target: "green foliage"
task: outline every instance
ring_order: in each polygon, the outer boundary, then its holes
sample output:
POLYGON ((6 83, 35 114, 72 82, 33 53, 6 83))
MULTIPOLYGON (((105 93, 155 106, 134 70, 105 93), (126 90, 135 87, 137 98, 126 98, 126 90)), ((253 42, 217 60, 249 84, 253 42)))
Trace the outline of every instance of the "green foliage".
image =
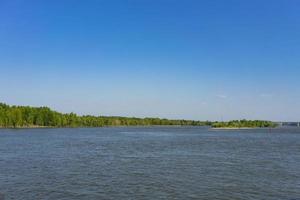
POLYGON ((277 125, 271 121, 251 120, 237 120, 226 122, 213 122, 205 121, 183 120, 174 120, 155 118, 137 118, 133 117, 105 116, 93 116, 89 115, 79 116, 74 113, 63 114, 52 110, 46 107, 13 106, 10 106, 0 102, 0 127, 10 128, 23 127, 91 127, 114 126, 144 126, 163 125, 170 126, 174 125, 181 126, 211 126, 217 128, 230 128, 253 127, 274 127, 277 125))
POLYGON ((7 104, 0 103, 0 127, 10 128, 23 127, 91 127, 114 126, 139 126, 162 125, 203 126, 206 125, 208 126, 212 124, 208 121, 202 122, 203 121, 183 120, 172 120, 156 118, 145 118, 123 117, 113 116, 109 117, 103 116, 92 116, 88 115, 82 116, 78 116, 74 113, 63 114, 52 110, 46 107, 13 106, 5 105, 7 104))
POLYGON ((278 126, 276 124, 276 123, 270 121, 256 120, 247 120, 243 119, 245 120, 235 120, 227 122, 216 122, 212 123, 212 127, 217 128, 242 128, 244 127, 255 128, 274 127, 278 126))

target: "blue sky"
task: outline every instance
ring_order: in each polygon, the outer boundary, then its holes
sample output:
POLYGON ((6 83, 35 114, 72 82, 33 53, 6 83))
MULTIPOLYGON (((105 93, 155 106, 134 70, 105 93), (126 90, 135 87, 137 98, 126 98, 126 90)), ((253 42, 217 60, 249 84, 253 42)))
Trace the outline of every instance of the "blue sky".
POLYGON ((62 112, 74 112, 81 114, 135 116, 140 117, 146 116, 203 120, 260 119, 292 121, 300 119, 300 0, 253 0, 249 1, 233 0, 180 1, 170 0, 124 0, 120 1, 88 0, 82 1, 60 0, 42 1, 0 0, 0 101, 10 104, 40 106, 45 105, 62 112))

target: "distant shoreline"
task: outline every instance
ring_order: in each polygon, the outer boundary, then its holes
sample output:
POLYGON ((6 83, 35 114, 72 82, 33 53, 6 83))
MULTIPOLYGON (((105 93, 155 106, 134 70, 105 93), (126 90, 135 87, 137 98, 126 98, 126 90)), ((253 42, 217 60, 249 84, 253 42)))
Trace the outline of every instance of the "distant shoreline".
POLYGON ((216 130, 244 130, 259 129, 273 129, 277 128, 277 126, 275 127, 211 127, 211 129, 216 130))
POLYGON ((116 128, 133 127, 168 127, 206 127, 210 128, 210 126, 204 126, 197 125, 199 126, 187 125, 133 125, 125 126, 119 125, 121 126, 115 125, 111 125, 113 126, 98 126, 92 127, 88 126, 76 127, 64 127, 46 126, 33 126, 15 127, 0 127, 0 129, 48 129, 46 128, 53 129, 59 129, 68 128, 72 129, 81 128, 116 128))
POLYGON ((0 102, 0 127, 9 128, 56 128, 97 127, 105 127, 150 126, 211 126, 214 128, 223 128, 237 129, 234 127, 244 128, 251 127, 274 127, 278 125, 274 122, 262 120, 248 120, 244 119, 240 120, 224 121, 219 122, 217 121, 202 121, 196 120, 174 119, 170 119, 154 117, 146 117, 142 118, 132 117, 108 116, 78 115, 74 113, 62 113, 52 110, 47 107, 12 106, 0 102))
POLYGON ((46 128, 61 128, 63 127, 59 127, 45 126, 22 126, 14 127, 12 126, 8 127, 4 127, 0 126, 0 129, 31 129, 46 128))
POLYGON ((242 129, 246 130, 253 129, 266 129, 275 128, 273 127, 213 127, 210 129, 217 130, 238 130, 242 129))
POLYGON ((113 126, 102 126, 88 127, 90 126, 83 127, 85 126, 79 127, 64 127, 46 126, 29 126, 11 127, 0 127, 0 129, 62 129, 67 128, 71 129, 82 128, 122 128, 126 127, 130 128, 147 127, 151 128, 152 127, 167 127, 165 128, 172 127, 206 127, 212 130, 242 130, 261 129, 268 129, 272 128, 273 130, 273 127, 219 127, 203 126, 199 126, 181 125, 141 125, 125 126, 119 125, 121 126, 117 126, 111 125, 113 126))

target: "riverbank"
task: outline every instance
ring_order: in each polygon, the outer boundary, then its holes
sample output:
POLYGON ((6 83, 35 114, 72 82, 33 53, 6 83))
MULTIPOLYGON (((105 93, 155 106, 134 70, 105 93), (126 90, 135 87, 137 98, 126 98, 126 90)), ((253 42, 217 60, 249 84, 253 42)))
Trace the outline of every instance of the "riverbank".
POLYGON ((65 126, 67 127, 45 126, 27 126, 9 127, 0 127, 0 129, 41 129, 46 128, 61 129, 68 128, 72 129, 81 128, 124 128, 129 127, 135 128, 133 127, 141 128, 145 127, 146 128, 152 128, 150 127, 156 128, 154 127, 161 128, 170 128, 175 127, 173 128, 180 127, 186 128, 191 127, 206 127, 211 128, 208 126, 203 126, 181 125, 131 125, 127 126, 119 125, 113 125, 109 126, 94 126, 96 127, 86 126, 71 127, 65 126))
POLYGON ((58 128, 60 127, 46 126, 31 125, 33 126, 29 125, 31 126, 19 126, 13 127, 15 126, 10 126, 6 127, 0 126, 0 129, 29 129, 44 128, 58 128))
POLYGON ((221 129, 228 130, 226 129, 231 130, 248 129, 260 129, 263 127, 213 127, 210 129, 219 130, 221 129))

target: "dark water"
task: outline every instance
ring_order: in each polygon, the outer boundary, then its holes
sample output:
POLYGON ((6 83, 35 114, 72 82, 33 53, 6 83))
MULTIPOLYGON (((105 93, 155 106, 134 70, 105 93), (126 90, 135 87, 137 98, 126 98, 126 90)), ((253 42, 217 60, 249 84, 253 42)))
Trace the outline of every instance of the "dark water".
POLYGON ((81 129, 24 129, 16 130, 0 129, 0 193, 4 194, 6 199, 52 199, 56 200, 65 199, 84 199, 88 200, 97 199, 197 199, 220 199, 237 200, 241 199, 266 200, 270 199, 287 200, 300 200, 300 129, 295 128, 291 129, 261 130, 229 130, 225 131, 200 128, 179 127, 175 128, 155 128, 103 128, 81 129))

